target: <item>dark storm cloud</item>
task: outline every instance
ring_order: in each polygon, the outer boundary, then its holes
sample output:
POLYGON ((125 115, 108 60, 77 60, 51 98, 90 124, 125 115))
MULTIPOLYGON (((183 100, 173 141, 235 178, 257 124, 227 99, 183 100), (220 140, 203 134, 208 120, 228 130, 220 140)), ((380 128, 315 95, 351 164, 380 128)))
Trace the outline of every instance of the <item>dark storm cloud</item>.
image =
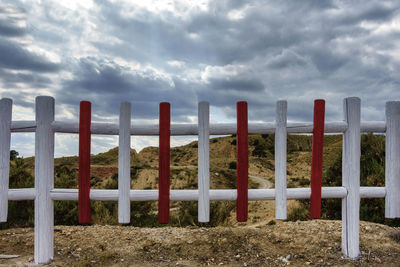
POLYGON ((240 91, 261 91, 265 88, 262 82, 258 80, 254 80, 246 79, 234 78, 236 79, 213 79, 210 81, 212 90, 213 89, 218 90, 231 91, 229 90, 240 91))
POLYGON ((339 69, 340 68, 349 60, 349 57, 336 54, 333 53, 324 49, 313 49, 310 53, 311 59, 315 66, 320 72, 328 74, 339 69))
POLYGON ((60 65, 56 63, 52 63, 45 58, 27 50, 20 46, 20 44, 0 38, 0 67, 11 69, 20 70, 30 70, 36 72, 55 72, 60 69, 60 65))
POLYGON ((382 5, 385 3, 373 2, 367 2, 364 4, 358 4, 359 9, 357 10, 349 8, 336 17, 337 23, 342 24, 347 24, 345 25, 351 24, 353 25, 363 21, 386 21, 391 18, 394 14, 398 12, 395 8, 382 5))
POLYGON ((291 66, 305 66, 307 65, 307 61, 303 58, 296 54, 291 51, 283 51, 282 54, 278 55, 269 62, 268 62, 267 66, 272 69, 284 69, 291 66))
POLYGON ((21 36, 26 34, 26 29, 24 28, 14 26, 9 24, 9 21, 2 19, 0 19, 0 36, 7 36, 12 37, 17 36, 21 36))
MULTIPOLYGON (((24 8, 10 5, 4 5, 0 7, 0 67, 5 69, 22 70, 26 70, 36 72, 57 72, 60 68, 59 64, 53 63, 43 56, 35 53, 29 50, 22 45, 24 39, 28 33, 27 29, 26 12, 24 8)), ((15 78, 20 78, 20 83, 31 82, 33 79, 31 74, 20 74, 15 76, 11 74, 15 78)), ((3 79, 10 80, 8 76, 3 79)))
POLYGON ((24 9, 22 8, 15 7, 11 6, 0 6, 0 36, 14 37, 18 36, 22 36, 26 34, 27 32, 26 26, 23 23, 25 19, 25 15, 26 13, 24 9), (22 21, 22 26, 21 24, 22 21))
POLYGON ((22 85, 28 84, 33 88, 45 88, 49 86, 52 82, 51 79, 48 78, 40 74, 34 73, 15 73, 2 69, 0 69, 0 76, 2 80, 3 84, 6 88, 18 88, 20 85, 23 89, 25 87, 22 85))
POLYGON ((158 115, 158 103, 164 101, 171 102, 173 119, 180 121, 186 121, 188 115, 193 115, 196 111, 196 96, 192 94, 190 89, 184 88, 179 80, 170 81, 162 77, 150 70, 144 73, 140 73, 127 67, 123 67, 111 61, 98 61, 93 58, 85 58, 76 63, 73 79, 64 80, 63 84, 63 88, 56 97, 62 102, 77 106, 79 100, 87 100, 92 101, 94 110, 100 115, 118 115, 120 102, 124 101, 128 101, 132 102, 133 117, 142 118, 150 118, 155 119, 158 115))

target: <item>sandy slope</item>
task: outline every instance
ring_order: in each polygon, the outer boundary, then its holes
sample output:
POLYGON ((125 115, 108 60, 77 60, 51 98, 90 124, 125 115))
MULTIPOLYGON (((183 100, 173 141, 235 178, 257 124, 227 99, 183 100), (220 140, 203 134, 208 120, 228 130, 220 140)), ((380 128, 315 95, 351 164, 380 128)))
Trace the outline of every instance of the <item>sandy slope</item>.
MULTIPOLYGON (((55 256, 52 266, 189 266, 212 265, 245 266, 261 266, 292 265, 296 266, 313 265, 325 266, 329 265, 342 266, 381 265, 398 266, 400 262, 400 229, 377 224, 361 222, 361 257, 354 261, 342 257, 340 246, 341 221, 329 221, 315 220, 303 222, 278 222, 274 225, 260 224, 256 227, 231 227, 201 228, 197 227, 177 228, 168 227, 160 228, 145 228, 114 226, 55 226, 55 256)), ((0 230, 0 254, 16 254, 21 256, 14 259, 0 259, 0 264, 7 266, 14 264, 18 265, 33 264, 29 260, 33 254, 33 232, 31 228, 0 230)))

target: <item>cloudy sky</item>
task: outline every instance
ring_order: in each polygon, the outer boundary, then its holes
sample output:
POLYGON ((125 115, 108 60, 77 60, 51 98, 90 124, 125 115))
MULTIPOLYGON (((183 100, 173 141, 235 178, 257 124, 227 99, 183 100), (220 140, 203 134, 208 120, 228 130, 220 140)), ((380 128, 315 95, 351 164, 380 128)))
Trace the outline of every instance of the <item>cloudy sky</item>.
MULTIPOLYGON (((288 119, 292 121, 312 121, 312 99, 326 98, 326 120, 342 120, 342 99, 351 95, 362 98, 362 119, 367 120, 384 120, 384 103, 389 100, 400 100, 400 24, 399 1, 223 1, 150 1, 74 0, 43 1, 3 0, 0 4, 0 95, 14 99, 13 120, 34 120, 34 98, 39 95, 50 95, 56 98, 56 120, 78 120, 80 100, 92 101, 93 122, 118 122, 119 102, 132 101, 132 123, 156 123, 158 116, 158 102, 171 101, 172 122, 197 122, 197 102, 209 100, 211 107, 211 120, 215 122, 235 122, 235 101, 246 100, 249 105, 249 120, 254 121, 273 121, 276 100, 288 99, 288 119)), ((56 134, 56 156, 76 154, 78 150, 78 136, 69 134, 56 134)), ((34 153, 34 134, 12 134, 12 147, 26 157, 34 153)), ((117 137, 98 136, 92 138, 92 153, 99 153, 117 145, 117 137)), ((157 145, 158 138, 132 137, 132 147, 138 150, 148 145, 157 145)), ((192 138, 172 139, 172 145, 183 144, 192 138)))

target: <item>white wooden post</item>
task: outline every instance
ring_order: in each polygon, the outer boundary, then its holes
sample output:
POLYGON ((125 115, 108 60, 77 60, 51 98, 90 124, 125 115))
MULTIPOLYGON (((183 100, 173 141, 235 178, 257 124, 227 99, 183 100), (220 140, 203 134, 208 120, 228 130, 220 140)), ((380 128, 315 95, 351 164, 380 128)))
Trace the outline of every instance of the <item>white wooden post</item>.
POLYGON ((130 140, 131 118, 131 104, 128 102, 122 102, 120 105, 119 133, 118 164, 118 188, 119 192, 118 211, 118 215, 119 223, 129 223, 130 221, 130 157, 130 152, 131 144, 130 140))
POLYGON ((286 186, 286 176, 287 168, 286 170, 287 158, 287 101, 277 101, 276 114, 276 119, 275 142, 275 215, 277 220, 287 220, 287 206, 286 199, 287 201, 286 186))
POLYGON ((347 196, 342 201, 342 250, 345 255, 353 259, 359 256, 359 224, 360 202, 360 156, 361 152, 360 143, 360 99, 356 97, 352 97, 344 99, 344 114, 348 127, 343 136, 342 173, 342 184, 347 190, 347 196))
POLYGON ((8 196, 9 180, 10 158, 10 132, 12 112, 12 100, 7 98, 0 99, 0 222, 7 222, 8 206, 8 196))
POLYGON ((51 125, 54 120, 54 98, 45 96, 40 96, 36 98, 36 122, 35 145, 35 189, 36 193, 35 204, 34 244, 34 260, 36 264, 45 264, 50 262, 53 257, 54 229, 54 214, 53 201, 50 195, 50 190, 54 189, 54 132, 51 125))
POLYGON ((209 162, 209 103, 205 102, 200 102, 198 106, 198 131, 199 129, 198 138, 198 186, 199 190, 198 209, 198 222, 209 222, 210 212, 210 200, 209 193, 210 185, 209 162))
POLYGON ((385 176, 385 187, 386 191, 385 202, 385 218, 400 218, 400 101, 391 101, 386 103, 386 141, 385 176))

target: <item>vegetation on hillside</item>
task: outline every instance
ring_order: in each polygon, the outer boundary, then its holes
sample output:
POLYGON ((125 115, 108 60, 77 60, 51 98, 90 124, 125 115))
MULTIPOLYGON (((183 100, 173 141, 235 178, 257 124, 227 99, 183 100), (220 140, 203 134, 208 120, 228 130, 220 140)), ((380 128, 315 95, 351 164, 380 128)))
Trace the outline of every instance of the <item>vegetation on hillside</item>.
MULTIPOLYGON (((360 186, 377 186, 381 187, 385 186, 385 136, 381 135, 366 134, 362 135, 361 142, 360 177, 360 186)), ((396 226, 400 226, 400 219, 385 219, 385 201, 383 197, 378 199, 361 199, 360 206, 360 220, 368 221, 396 226)), ((336 154, 336 158, 324 173, 322 182, 324 186, 342 186, 342 151, 336 154)), ((322 202, 321 212, 322 218, 328 219, 341 220, 341 199, 323 199, 322 202)), ((309 218, 309 200, 303 200, 300 207, 293 210, 288 216, 290 220, 305 220, 309 218)))
MULTIPOLYGON (((236 188, 236 135, 210 139, 210 163, 211 189, 236 188)), ((308 187, 312 145, 312 135, 288 135, 288 187, 308 187)), ((361 186, 384 186, 384 135, 362 135, 361 180, 361 186)), ((171 148, 171 189, 197 189, 197 141, 184 146, 171 148)), ((262 176, 273 184, 274 168, 274 134, 249 135, 249 174, 257 176, 262 176)), ((157 177, 158 169, 158 147, 148 147, 137 153, 132 149, 131 178, 131 188, 156 189, 158 185, 157 177)), ((118 189, 118 147, 91 157, 92 171, 91 188, 118 189)), ((324 141, 323 186, 341 186, 341 135, 325 135, 324 141)), ((34 157, 25 159, 18 157, 18 152, 11 150, 10 188, 28 188, 34 186, 34 157)), ((55 160, 55 188, 77 188, 78 176, 78 157, 62 157, 55 160)), ((33 201, 9 201, 9 211, 8 222, 0 224, 0 228, 33 226, 33 201)), ((160 226, 157 221, 157 202, 131 202, 131 226, 160 226)), ((176 226, 197 225, 197 202, 171 202, 171 224, 176 226)), ((361 204, 361 220, 398 225, 398 221, 388 221, 384 219, 384 199, 362 199, 361 204)), ((117 224, 117 202, 108 202, 92 201, 92 222, 98 224, 117 224)), ((54 201, 55 224, 76 225, 78 218, 78 207, 76 201, 54 201)), ((211 201, 211 220, 208 226, 227 224, 235 209, 235 202, 211 201)), ((341 219, 341 200, 328 199, 322 201, 322 217, 328 219, 341 219)), ((309 200, 303 200, 289 209, 288 220, 308 219, 309 200)), ((258 188, 258 184, 249 179, 249 188, 258 188)), ((257 205, 248 210, 257 210, 257 205)), ((252 220, 257 221, 259 217, 255 216, 252 220)))

